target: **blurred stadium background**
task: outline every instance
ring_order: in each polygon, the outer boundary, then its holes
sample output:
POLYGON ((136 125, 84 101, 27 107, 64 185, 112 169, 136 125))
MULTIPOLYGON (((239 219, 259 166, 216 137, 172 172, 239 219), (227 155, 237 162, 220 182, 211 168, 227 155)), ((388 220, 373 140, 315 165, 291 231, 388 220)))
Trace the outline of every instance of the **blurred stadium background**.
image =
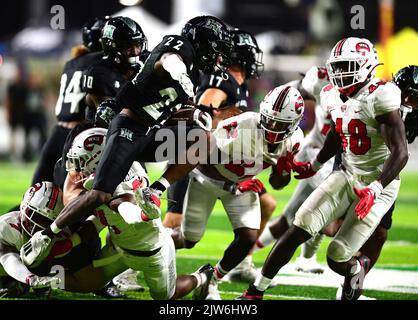
MULTIPOLYGON (((418 64, 418 6, 416 0, 192 0, 91 0, 87 1, 71 0, 62 1, 42 0, 15 0, 7 3, 7 8, 0 9, 0 19, 3 23, 0 29, 0 208, 1 214, 19 202, 23 193, 28 186, 40 149, 56 120, 54 111, 59 89, 59 80, 65 61, 70 58, 71 47, 81 43, 81 29, 84 23, 96 16, 111 15, 123 15, 131 17, 140 24, 148 38, 149 50, 159 42, 164 34, 179 33, 185 21, 198 14, 211 14, 219 17, 229 24, 254 33, 264 53, 265 72, 260 79, 252 80, 250 84, 250 108, 257 110, 259 102, 271 88, 299 77, 313 65, 324 65, 330 50, 339 38, 347 36, 367 37, 376 44, 380 59, 385 64, 377 70, 380 77, 389 80, 396 71, 408 64, 418 64), (8 92, 11 85, 17 82, 22 85, 24 95, 19 112, 22 116, 18 124, 12 128, 8 120, 10 112, 7 107, 8 92), (52 29, 50 23, 57 11, 50 9, 59 4, 64 10, 64 29, 52 29), (362 17, 357 5, 364 7, 364 28, 353 30, 351 21, 362 17)), ((405 183, 399 197, 399 205, 394 215, 394 226, 390 233, 390 240, 384 248, 382 258, 376 267, 385 269, 407 270, 418 274, 418 199, 416 189, 418 174, 418 141, 411 146, 411 156, 403 175, 405 183)), ((216 262, 232 235, 221 207, 217 207, 205 241, 195 250, 180 252, 179 271, 190 272, 203 263, 198 257, 203 251, 211 262, 216 262), (219 236, 223 237, 216 248, 210 245, 219 236), (196 258, 196 264, 189 265, 196 258), (180 259, 187 255, 190 259, 180 259)), ((279 201, 278 215, 295 187, 293 182, 285 191, 273 193, 279 201)), ((313 110, 307 110, 302 125, 307 133, 313 124, 313 110)), ((335 293, 317 294, 315 290, 304 297, 329 298, 335 293)), ((416 274, 409 286, 418 294, 418 279, 416 274)), ((266 253, 256 255, 255 263, 260 267, 266 253)), ((404 296, 394 296, 387 298, 418 298, 418 295, 404 296)), ((320 261, 325 262, 325 252, 323 248, 319 255, 320 261)), ((290 296, 301 296, 300 292, 291 291, 290 296)), ((231 291, 242 291, 245 286, 231 289, 231 291)), ((277 291, 278 296, 285 293, 277 291)))

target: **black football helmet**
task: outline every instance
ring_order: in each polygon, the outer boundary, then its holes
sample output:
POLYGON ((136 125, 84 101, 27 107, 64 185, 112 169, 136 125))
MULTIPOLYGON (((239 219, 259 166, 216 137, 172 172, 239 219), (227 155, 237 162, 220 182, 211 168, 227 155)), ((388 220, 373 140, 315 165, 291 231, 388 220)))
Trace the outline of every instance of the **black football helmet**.
POLYGON ((229 58, 233 44, 230 33, 227 27, 223 21, 213 16, 198 16, 188 21, 184 26, 182 30, 181 35, 187 38, 191 43, 195 50, 195 64, 197 68, 205 73, 212 73, 216 67, 223 69, 223 68, 231 64, 230 57, 229 58))
POLYGON ((402 93, 401 114, 403 120, 405 124, 406 138, 407 136, 408 143, 412 143, 418 135, 418 66, 410 65, 399 70, 394 77, 393 81, 400 89, 402 93))
POLYGON ((102 47, 101 42, 102 30, 105 24, 110 18, 108 15, 103 17, 97 17, 92 20, 88 22, 83 26, 82 33, 83 45, 88 48, 92 52, 101 51, 102 47))
POLYGON ((120 17, 115 17, 106 22, 105 26, 103 27, 101 41, 102 41, 103 51, 107 57, 115 59, 115 62, 130 65, 135 65, 139 63, 139 57, 142 51, 147 50, 147 39, 140 26, 140 25, 130 18, 119 16, 120 17), (139 47, 140 52, 133 52, 135 47, 139 47))
POLYGON ((262 61, 263 57, 263 52, 258 46, 256 39, 251 33, 241 30, 235 28, 230 31, 234 45, 231 54, 231 60, 232 64, 238 64, 244 67, 246 71, 246 78, 258 77, 264 69, 264 65, 262 61))

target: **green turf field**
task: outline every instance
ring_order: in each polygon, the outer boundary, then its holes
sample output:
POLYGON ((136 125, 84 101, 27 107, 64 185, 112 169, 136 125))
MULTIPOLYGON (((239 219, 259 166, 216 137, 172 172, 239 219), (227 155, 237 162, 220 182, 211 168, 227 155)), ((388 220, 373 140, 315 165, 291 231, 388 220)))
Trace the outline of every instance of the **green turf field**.
MULTIPOLYGON (((413 275, 418 274, 418 199, 417 195, 418 179, 418 173, 405 172, 402 176, 402 186, 399 194, 388 241, 383 249, 380 259, 376 265, 377 270, 393 270, 402 276, 402 270, 407 271, 413 275)), ((191 250, 178 250, 177 268, 178 274, 190 273, 195 271, 200 266, 208 262, 215 264, 220 258, 233 236, 230 225, 221 205, 218 203, 209 221, 208 228, 202 241, 191 250)), ((6 213, 8 209, 19 203, 26 188, 29 184, 34 165, 24 166, 13 165, 9 163, 0 163, 0 213, 6 213)), ((337 283, 329 286, 303 286, 302 284, 293 285, 280 285, 267 291, 266 299, 334 299, 337 283)), ((380 290, 364 290, 367 296, 379 299, 418 299, 418 293, 392 292, 380 290)), ((223 299, 233 299, 246 288, 247 284, 221 283, 219 287, 223 299)), ((293 181, 288 187, 280 191, 274 191, 270 190, 279 203, 275 215, 279 214, 291 195, 296 183, 293 181)), ((59 299, 97 299, 93 294, 73 294, 60 291, 56 291, 52 294, 59 299)), ((268 253, 268 249, 254 254, 254 261, 256 266, 260 267, 268 253)), ((325 263, 326 249, 330 239, 326 239, 322 245, 318 255, 319 262, 325 263)), ((151 299, 146 290, 145 293, 128 293, 130 298, 141 299, 151 299)), ((158 170, 151 170, 151 180, 158 174, 158 170)), ((263 182, 267 181, 267 173, 259 177, 263 182)), ((418 282, 410 283, 410 287, 418 289, 418 282)), ((295 276, 291 274, 283 274, 282 277, 295 276)), ((145 285, 142 279, 140 283, 145 285)), ((28 298, 34 297, 28 294, 28 298)))

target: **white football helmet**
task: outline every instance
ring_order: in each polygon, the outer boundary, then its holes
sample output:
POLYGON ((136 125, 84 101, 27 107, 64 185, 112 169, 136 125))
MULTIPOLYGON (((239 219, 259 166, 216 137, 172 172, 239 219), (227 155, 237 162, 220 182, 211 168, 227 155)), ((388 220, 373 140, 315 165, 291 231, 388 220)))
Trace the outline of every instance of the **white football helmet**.
POLYGON ((66 171, 75 170, 82 173, 83 175, 88 176, 96 171, 100 159, 105 145, 106 139, 107 129, 101 128, 91 128, 82 132, 76 136, 67 154, 66 167, 66 171))
POLYGON ((303 115, 304 107, 304 102, 302 97, 298 90, 288 85, 282 85, 271 90, 260 104, 260 125, 264 132, 264 139, 271 144, 277 144, 291 136, 296 129, 303 115))
POLYGON ((340 40, 332 50, 329 58, 326 63, 326 65, 331 83, 335 87, 343 94, 347 96, 355 92, 359 85, 363 83, 374 75, 375 69, 379 64, 375 48, 369 40, 364 38, 351 37, 340 40))
POLYGON ((31 186, 26 192, 20 206, 20 217, 22 229, 31 237, 35 232, 43 230, 53 222, 63 208, 62 196, 62 192, 59 187, 54 186, 52 182, 42 181, 44 182, 37 183, 31 186))

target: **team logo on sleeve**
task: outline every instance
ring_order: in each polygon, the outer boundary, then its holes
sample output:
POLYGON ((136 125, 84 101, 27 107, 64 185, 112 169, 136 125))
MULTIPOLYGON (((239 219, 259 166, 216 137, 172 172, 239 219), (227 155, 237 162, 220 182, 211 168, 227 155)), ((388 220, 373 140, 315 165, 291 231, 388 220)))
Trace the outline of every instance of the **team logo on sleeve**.
POLYGON ((133 141, 133 132, 130 130, 126 128, 121 128, 119 136, 126 139, 130 141, 133 141))

